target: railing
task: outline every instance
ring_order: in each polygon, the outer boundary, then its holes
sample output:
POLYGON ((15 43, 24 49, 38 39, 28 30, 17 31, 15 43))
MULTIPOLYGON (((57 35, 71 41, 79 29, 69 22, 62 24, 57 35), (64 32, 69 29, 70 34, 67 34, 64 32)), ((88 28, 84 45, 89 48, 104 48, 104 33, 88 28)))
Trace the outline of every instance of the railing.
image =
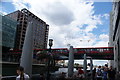
POLYGON ((2 79, 0 80, 16 80, 16 76, 6 76, 2 77, 2 79))
MULTIPOLYGON (((77 53, 82 53, 80 52, 84 53, 82 52, 87 53, 89 52, 90 54, 90 52, 94 53, 99 52, 99 53, 104 52, 104 54, 106 50, 107 53, 112 52, 113 52, 113 47, 97 47, 93 48, 74 48, 74 52, 77 53)), ((52 49, 51 51, 54 53, 67 53, 70 51, 66 48, 59 48, 57 49, 52 49)), ((11 53, 15 55, 16 54, 21 54, 22 50, 10 50, 9 54, 10 53, 11 53)), ((42 52, 40 51, 46 51, 48 54, 49 50, 50 49, 34 49, 34 53, 37 53, 38 51, 42 52)))
MULTIPOLYGON (((16 77, 18 76, 4 76, 4 78, 3 76, 1 80, 16 80, 16 77)), ((39 80, 40 78, 40 74, 33 74, 31 78, 30 76, 30 80, 39 80)))

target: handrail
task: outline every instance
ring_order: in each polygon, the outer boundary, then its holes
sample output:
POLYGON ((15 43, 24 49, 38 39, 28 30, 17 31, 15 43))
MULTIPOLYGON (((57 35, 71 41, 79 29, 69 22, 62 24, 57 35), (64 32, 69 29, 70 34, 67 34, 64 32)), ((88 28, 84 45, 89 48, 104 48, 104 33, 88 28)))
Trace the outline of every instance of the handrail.
MULTIPOLYGON (((1 77, 1 80, 9 80, 7 79, 11 80, 16 79, 17 76, 5 76, 1 77)), ((34 77, 41 75, 39 74, 33 74, 31 78, 34 77)))
POLYGON ((17 76, 4 76, 0 79, 3 80, 15 80, 17 76))

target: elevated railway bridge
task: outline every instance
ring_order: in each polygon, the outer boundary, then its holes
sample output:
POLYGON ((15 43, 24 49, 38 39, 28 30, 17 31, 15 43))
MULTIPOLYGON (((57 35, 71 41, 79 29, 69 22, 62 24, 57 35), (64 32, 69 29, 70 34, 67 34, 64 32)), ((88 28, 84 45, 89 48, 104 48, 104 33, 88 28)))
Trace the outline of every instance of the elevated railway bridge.
MULTIPOLYGON (((113 47, 91 47, 89 48, 73 48, 74 52, 73 50, 74 54, 74 59, 83 59, 83 55, 85 54, 89 57, 92 57, 92 59, 107 60, 113 60, 114 58, 114 54, 113 47)), ((51 49, 50 53, 49 50, 50 49, 34 49, 33 54, 33 58, 47 58, 48 55, 52 55, 53 56, 55 60, 68 60, 69 52, 70 51, 66 48, 55 48, 51 49)), ((11 50, 7 53, 5 54, 1 54, 3 55, 3 59, 5 59, 7 57, 8 60, 10 57, 14 59, 15 58, 19 61, 22 51, 23 50, 11 50)))
MULTIPOLYGON (((85 54, 89 57, 92 57, 94 59, 109 60, 113 60, 114 58, 114 54, 113 47, 94 47, 90 48, 75 48, 73 49, 74 51, 73 50, 74 54, 74 59, 83 59, 83 55, 85 54)), ((51 55, 55 56, 55 59, 66 60, 68 60, 69 52, 70 51, 66 48, 55 48, 57 49, 52 49, 51 54, 51 55)), ((37 49, 35 49, 36 52, 41 51, 43 50, 37 49)), ((49 49, 47 49, 47 52, 49 52, 49 49)))

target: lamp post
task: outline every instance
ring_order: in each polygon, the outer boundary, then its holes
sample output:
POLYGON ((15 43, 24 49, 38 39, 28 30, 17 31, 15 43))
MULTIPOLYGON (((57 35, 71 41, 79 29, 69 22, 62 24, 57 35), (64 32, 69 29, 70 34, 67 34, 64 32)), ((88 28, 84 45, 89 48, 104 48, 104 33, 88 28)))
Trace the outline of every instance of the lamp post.
POLYGON ((90 70, 91 76, 91 80, 93 79, 93 74, 92 76, 93 72, 92 69, 93 71, 93 61, 91 56, 90 61, 90 70))
POLYGON ((83 65, 85 66, 83 66, 85 79, 86 79, 87 75, 87 57, 85 53, 84 55, 84 60, 83 65))
POLYGON ((50 46, 49 50, 48 59, 48 64, 47 69, 48 67, 47 76, 47 80, 49 80, 50 75, 49 72, 50 63, 51 55, 51 48, 53 44, 53 39, 49 39, 49 48, 50 46))
MULTIPOLYGON (((87 78, 87 53, 85 53, 84 56, 84 62, 83 65, 84 63, 83 69, 84 67, 84 75, 86 80, 87 78)), ((80 42, 87 41, 88 43, 92 40, 80 40, 80 42)), ((88 47, 90 45, 86 46, 88 45, 85 46, 88 47)))
POLYGON ((87 47, 90 46, 89 43, 91 40, 90 39, 86 40, 83 39, 83 40, 81 38, 80 42, 83 42, 84 41, 87 45, 83 45, 87 47), (86 42, 87 40, 88 44, 86 42))
POLYGON ((53 44, 53 39, 49 39, 49 45, 50 49, 49 47, 49 52, 51 52, 51 48, 53 44))

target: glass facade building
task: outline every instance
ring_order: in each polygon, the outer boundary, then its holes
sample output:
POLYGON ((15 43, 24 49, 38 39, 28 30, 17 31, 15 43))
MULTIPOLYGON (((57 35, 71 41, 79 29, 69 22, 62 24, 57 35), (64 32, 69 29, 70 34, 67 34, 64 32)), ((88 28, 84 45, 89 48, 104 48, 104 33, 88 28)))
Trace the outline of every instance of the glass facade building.
POLYGON ((0 13, 0 46, 2 46, 2 15, 0 13))
POLYGON ((2 20, 0 22, 0 32, 2 35, 1 34, 2 40, 2 42, 0 42, 0 45, 5 47, 14 48, 15 41, 16 29, 17 25, 17 21, 14 20, 7 16, 5 16, 1 14, 0 13, 0 17, 2 17, 2 20), (2 43, 2 44, 1 45, 1 43, 2 43))

